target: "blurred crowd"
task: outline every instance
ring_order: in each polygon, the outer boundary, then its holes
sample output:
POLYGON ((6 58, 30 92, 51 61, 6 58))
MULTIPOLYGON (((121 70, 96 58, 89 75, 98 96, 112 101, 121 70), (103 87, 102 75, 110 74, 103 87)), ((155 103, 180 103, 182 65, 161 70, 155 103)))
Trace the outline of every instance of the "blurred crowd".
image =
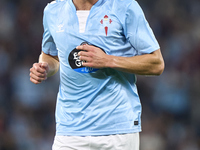
MULTIPOLYGON (((141 150, 200 150, 200 0, 156 0, 152 1, 146 0, 138 0, 145 13, 146 17, 150 24, 160 44, 166 65, 165 70, 162 75, 158 77, 148 76, 138 76, 138 81, 137 83, 143 109, 142 120, 143 131, 141 134, 141 150)), ((0 0, 0 150, 50 150, 51 148, 55 132, 55 121, 54 114, 59 82, 59 77, 58 73, 41 84, 36 86, 29 81, 29 70, 33 63, 38 61, 38 57, 41 52, 41 43, 43 31, 42 20, 44 7, 51 1, 48 0, 0 0)))

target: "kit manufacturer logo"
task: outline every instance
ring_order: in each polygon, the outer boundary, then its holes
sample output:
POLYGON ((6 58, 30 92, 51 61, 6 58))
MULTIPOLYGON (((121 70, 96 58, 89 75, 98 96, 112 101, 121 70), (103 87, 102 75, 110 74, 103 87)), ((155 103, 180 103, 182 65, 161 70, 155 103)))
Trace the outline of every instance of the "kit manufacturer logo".
POLYGON ((63 30, 64 24, 60 24, 57 26, 58 28, 57 32, 56 30, 57 33, 64 32, 64 28, 63 30))

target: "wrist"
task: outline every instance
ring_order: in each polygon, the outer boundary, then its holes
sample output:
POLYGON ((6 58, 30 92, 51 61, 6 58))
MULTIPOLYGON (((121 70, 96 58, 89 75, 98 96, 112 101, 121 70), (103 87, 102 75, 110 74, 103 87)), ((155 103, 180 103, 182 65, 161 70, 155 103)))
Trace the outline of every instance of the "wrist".
POLYGON ((110 55, 106 55, 108 56, 106 60, 105 67, 106 68, 115 68, 116 66, 116 62, 115 64, 116 58, 116 56, 110 55))

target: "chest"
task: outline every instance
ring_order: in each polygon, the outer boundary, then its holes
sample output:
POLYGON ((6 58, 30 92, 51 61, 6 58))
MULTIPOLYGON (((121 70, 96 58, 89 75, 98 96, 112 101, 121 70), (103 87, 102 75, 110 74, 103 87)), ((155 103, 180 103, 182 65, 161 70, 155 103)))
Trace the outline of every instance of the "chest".
POLYGON ((90 11, 85 21, 84 27, 82 25, 82 24, 78 18, 77 13, 70 9, 63 9, 58 12, 57 16, 54 16, 54 20, 53 18, 52 21, 50 29, 51 34, 53 37, 54 41, 57 45, 62 44, 59 42, 66 43, 69 45, 71 45, 75 44, 75 46, 81 44, 76 42, 82 41, 80 42, 85 41, 98 46, 102 46, 102 45, 106 46, 106 43, 109 43, 109 45, 120 43, 125 41, 124 33, 122 24, 119 20, 115 13, 109 10, 105 9, 102 11, 90 11), (81 32, 81 28, 83 28, 84 28, 84 32, 81 32))

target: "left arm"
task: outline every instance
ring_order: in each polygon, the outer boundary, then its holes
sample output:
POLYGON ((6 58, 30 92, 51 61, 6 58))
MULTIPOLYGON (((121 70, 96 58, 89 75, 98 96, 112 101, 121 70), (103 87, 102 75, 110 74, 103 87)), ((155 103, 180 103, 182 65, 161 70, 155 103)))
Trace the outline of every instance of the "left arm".
POLYGON ((138 51, 141 55, 130 57, 125 57, 108 55, 103 52, 99 48, 89 45, 81 45, 76 48, 80 50, 86 50, 79 52, 80 60, 84 60, 87 62, 83 62, 83 66, 91 67, 96 68, 111 68, 126 72, 142 75, 159 75, 163 72, 164 68, 164 61, 160 50, 159 45, 154 35, 152 30, 149 25, 139 4, 135 1, 132 1, 128 6, 126 12, 120 17, 125 18, 124 23, 124 35, 128 42, 138 51))
POLYGON ((86 51, 83 51, 79 52, 80 60, 83 60, 87 62, 83 62, 83 66, 97 68, 111 68, 126 72, 131 73, 142 75, 159 75, 163 72, 164 68, 164 62, 160 49, 157 50, 149 54, 140 55, 138 56, 128 57, 124 57, 109 55, 105 54, 103 51, 96 47, 89 45, 82 45, 77 47, 77 49, 84 50, 86 51))

